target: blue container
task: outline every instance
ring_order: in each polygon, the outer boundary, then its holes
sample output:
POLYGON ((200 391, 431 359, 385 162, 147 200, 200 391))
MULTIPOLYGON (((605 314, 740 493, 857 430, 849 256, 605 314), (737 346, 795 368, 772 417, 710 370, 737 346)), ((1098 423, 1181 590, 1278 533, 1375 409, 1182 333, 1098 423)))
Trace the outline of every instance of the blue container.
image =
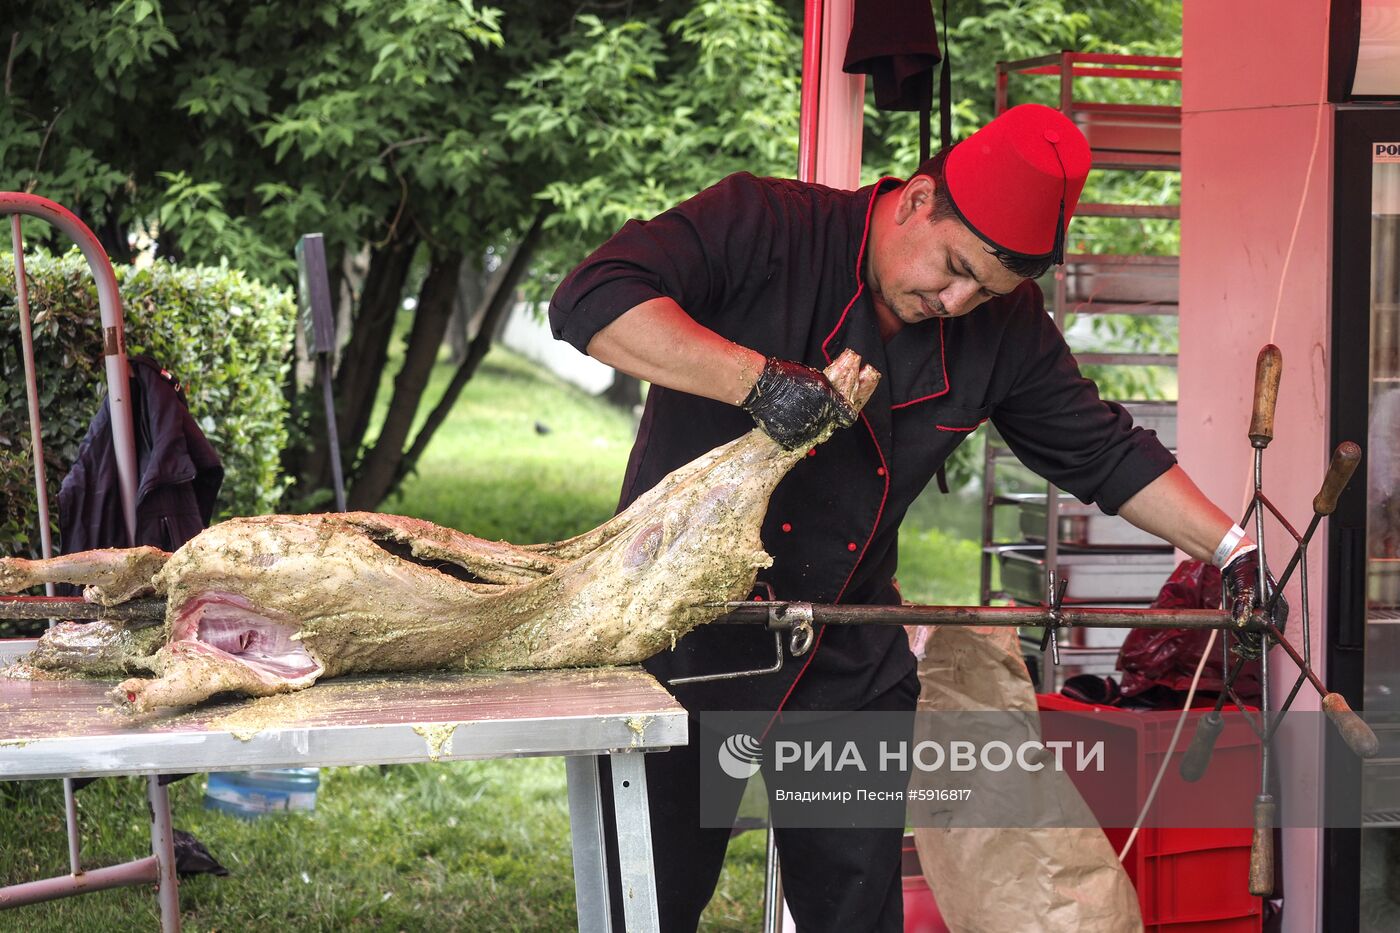
POLYGON ((215 772, 209 774, 204 800, 206 808, 219 810, 250 819, 271 813, 296 811, 307 812, 314 811, 319 779, 319 768, 296 768, 239 772, 215 772))

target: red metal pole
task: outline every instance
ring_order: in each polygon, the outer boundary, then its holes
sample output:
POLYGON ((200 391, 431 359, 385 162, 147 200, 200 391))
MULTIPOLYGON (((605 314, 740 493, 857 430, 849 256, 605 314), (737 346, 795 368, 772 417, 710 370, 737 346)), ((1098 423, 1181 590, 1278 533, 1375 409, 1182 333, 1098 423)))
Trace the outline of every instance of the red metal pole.
POLYGON ((78 874, 73 874, 8 886, 0 889, 0 910, 18 907, 84 893, 126 886, 143 885, 157 881, 159 876, 158 858, 153 855, 139 860, 114 866, 94 869, 78 874))
POLYGON ((805 9, 799 132, 798 179, 809 182, 815 180, 817 159, 816 144, 822 45, 823 0, 806 0, 805 9))

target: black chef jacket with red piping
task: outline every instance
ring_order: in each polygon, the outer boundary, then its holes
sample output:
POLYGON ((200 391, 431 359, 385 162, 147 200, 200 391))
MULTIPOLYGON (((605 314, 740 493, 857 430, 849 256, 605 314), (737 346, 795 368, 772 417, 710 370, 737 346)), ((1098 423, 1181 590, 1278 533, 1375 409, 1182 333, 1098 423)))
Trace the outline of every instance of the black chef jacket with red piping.
MULTIPOLYGON (((733 175, 648 222, 631 221, 564 279, 550 303, 552 332, 583 351, 595 333, 637 304, 662 296, 673 298, 691 317, 729 339, 769 356, 823 367, 849 347, 884 375, 859 419, 802 459, 774 491, 761 536, 775 564, 759 575, 778 599, 867 604, 898 604, 895 586, 898 528, 909 506, 954 449, 989 417, 1022 461, 1061 487, 1111 513, 1175 462, 1170 453, 1119 406, 1101 400, 1094 385, 1082 377, 1034 282, 1027 281, 1007 296, 991 299, 966 316, 907 325, 884 343, 860 272, 875 193, 898 185, 893 178, 854 192, 740 173, 733 175)), ((897 626, 824 626, 814 651, 775 674, 672 688, 679 700, 692 709, 853 709, 887 690, 915 666, 904 632, 897 626)), ((741 408, 653 385, 624 478, 621 509, 675 468, 754 427, 741 408)), ((774 657, 773 636, 758 626, 708 625, 696 629, 645 665, 664 682, 675 677, 770 666, 774 657)))

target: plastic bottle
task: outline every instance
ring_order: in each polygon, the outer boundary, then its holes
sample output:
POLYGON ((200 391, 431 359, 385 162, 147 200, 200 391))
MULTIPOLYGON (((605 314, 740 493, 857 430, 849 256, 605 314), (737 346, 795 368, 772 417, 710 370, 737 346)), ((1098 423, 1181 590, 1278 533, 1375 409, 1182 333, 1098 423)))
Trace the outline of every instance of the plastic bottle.
POLYGON ((293 768, 260 770, 241 772, 214 772, 209 774, 204 801, 206 807, 220 810, 250 819, 271 813, 296 811, 309 812, 314 811, 319 780, 319 768, 293 768))

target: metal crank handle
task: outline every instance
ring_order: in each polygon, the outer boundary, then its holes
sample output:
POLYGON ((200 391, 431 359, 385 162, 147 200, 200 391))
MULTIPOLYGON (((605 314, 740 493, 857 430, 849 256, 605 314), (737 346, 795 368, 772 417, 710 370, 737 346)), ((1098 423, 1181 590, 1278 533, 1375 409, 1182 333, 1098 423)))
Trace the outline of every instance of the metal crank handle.
POLYGON ((1297 649, 1272 622, 1265 622, 1264 626, 1268 639, 1282 649, 1308 678, 1308 681, 1322 698, 1322 709, 1350 750, 1362 758, 1374 758, 1380 750, 1380 742, 1365 720, 1355 714, 1342 694, 1330 692, 1314 670, 1305 664, 1297 649))
POLYGON ((1209 765, 1216 742, 1223 729, 1225 723, 1222 714, 1217 710, 1211 710, 1201 716, 1197 723, 1194 736, 1179 765, 1179 773, 1183 780, 1194 783, 1203 776, 1209 765))
POLYGON ((1350 441, 1345 441, 1338 445, 1333 454, 1321 488, 1313 501, 1314 514, 1318 516, 1330 516, 1335 510, 1339 496, 1350 480, 1359 463, 1362 451, 1358 445, 1350 441))
MULTIPOLYGON (((1266 629, 1269 638, 1290 656, 1321 696, 1321 707, 1351 751, 1360 758, 1367 759, 1375 757, 1379 751, 1379 740, 1366 722, 1352 710, 1343 696, 1329 691, 1283 634, 1269 622, 1266 629)), ((1206 713, 1198 720, 1194 736, 1179 766, 1180 777, 1189 782, 1199 781, 1207 769, 1217 740, 1224 726, 1224 720, 1218 709, 1206 713)))
POLYGON ((1273 892, 1274 866, 1273 826, 1276 807, 1272 797, 1262 793, 1256 799, 1254 810, 1254 822, 1249 871, 1249 892, 1256 896, 1270 896, 1273 892))
POLYGON ((1273 427, 1282 366, 1281 352, 1276 345, 1268 344, 1261 349, 1256 362, 1256 373, 1253 411, 1248 433, 1253 446, 1258 449, 1265 449, 1273 438, 1273 427))
POLYGON ((1361 758, 1373 758, 1379 753, 1379 742, 1374 733, 1361 717, 1352 711, 1344 697, 1339 694, 1328 691, 1318 676, 1304 661, 1297 650, 1275 625, 1266 622, 1266 637, 1286 652, 1322 698, 1321 705, 1324 711, 1350 749, 1361 758))
POLYGON ((1347 485, 1358 466, 1362 451, 1357 444, 1347 441, 1341 443, 1334 451, 1321 487, 1313 501, 1314 515, 1285 569, 1279 576, 1273 594, 1266 605, 1265 614, 1271 618, 1278 600, 1319 525, 1322 518, 1331 515, 1335 510, 1339 496, 1347 485))
POLYGON ((1337 693, 1327 693, 1322 697, 1321 705, 1324 712, 1336 728, 1344 741, 1355 754, 1362 758, 1367 759, 1375 757, 1379 751, 1379 741, 1375 734, 1362 718, 1352 710, 1343 696, 1337 693))

